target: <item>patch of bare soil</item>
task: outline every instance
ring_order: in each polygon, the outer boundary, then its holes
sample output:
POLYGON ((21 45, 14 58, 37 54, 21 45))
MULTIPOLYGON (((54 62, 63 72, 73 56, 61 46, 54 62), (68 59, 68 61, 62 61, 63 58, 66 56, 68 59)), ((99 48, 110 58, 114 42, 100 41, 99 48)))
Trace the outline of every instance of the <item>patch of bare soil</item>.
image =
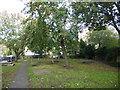
POLYGON ((47 69, 36 69, 32 71, 34 72, 34 73, 38 75, 49 73, 51 73, 53 72, 47 69))

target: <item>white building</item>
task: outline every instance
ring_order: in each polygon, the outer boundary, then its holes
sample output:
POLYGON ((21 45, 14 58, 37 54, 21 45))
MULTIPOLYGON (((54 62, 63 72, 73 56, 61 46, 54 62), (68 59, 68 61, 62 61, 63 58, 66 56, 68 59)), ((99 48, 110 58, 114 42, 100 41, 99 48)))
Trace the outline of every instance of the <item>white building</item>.
POLYGON ((29 56, 38 55, 40 55, 33 52, 26 47, 25 46, 25 51, 24 52, 25 56, 29 56))

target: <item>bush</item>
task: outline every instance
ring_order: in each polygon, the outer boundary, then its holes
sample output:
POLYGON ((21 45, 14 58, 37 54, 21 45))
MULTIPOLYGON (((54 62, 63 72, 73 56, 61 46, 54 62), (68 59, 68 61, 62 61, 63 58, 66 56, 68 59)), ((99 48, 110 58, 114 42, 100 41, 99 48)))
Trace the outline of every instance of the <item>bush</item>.
POLYGON ((106 60, 109 61, 116 61, 117 57, 117 52, 118 54, 117 49, 118 48, 111 48, 107 50, 106 60))
POLYGON ((79 54, 73 55, 69 57, 71 58, 82 58, 93 59, 95 55, 95 50, 94 46, 90 45, 85 45, 81 47, 80 50, 79 54))
POLYGON ((118 54, 120 53, 118 53, 119 51, 118 52, 119 48, 115 47, 111 48, 103 47, 98 49, 97 49, 95 54, 96 54, 97 57, 102 61, 106 62, 111 65, 114 66, 118 66, 118 63, 116 62, 118 54))
POLYGON ((92 59, 93 59, 93 58, 95 55, 95 50, 94 52, 95 48, 95 47, 91 45, 87 45, 85 48, 85 54, 84 52, 85 58, 92 59))
POLYGON ((104 60, 105 60, 105 57, 107 52, 107 48, 106 47, 102 47, 97 49, 96 48, 95 55, 99 58, 97 59, 104 60))

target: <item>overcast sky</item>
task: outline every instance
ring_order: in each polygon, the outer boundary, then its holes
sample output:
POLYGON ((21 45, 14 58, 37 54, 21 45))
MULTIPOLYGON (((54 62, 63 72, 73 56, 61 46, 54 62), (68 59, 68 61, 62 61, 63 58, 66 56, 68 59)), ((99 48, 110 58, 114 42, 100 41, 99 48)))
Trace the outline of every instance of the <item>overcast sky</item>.
POLYGON ((5 11, 5 10, 9 13, 21 13, 21 11, 24 7, 24 2, 21 0, 0 0, 0 12, 5 11))

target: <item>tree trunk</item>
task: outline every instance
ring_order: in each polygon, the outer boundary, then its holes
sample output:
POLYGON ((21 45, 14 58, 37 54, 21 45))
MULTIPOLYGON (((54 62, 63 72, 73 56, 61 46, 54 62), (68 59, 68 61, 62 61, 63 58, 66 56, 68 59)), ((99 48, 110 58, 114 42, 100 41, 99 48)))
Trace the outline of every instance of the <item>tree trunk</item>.
POLYGON ((75 57, 77 55, 77 51, 75 49, 74 53, 75 57))
POLYGON ((15 57, 15 61, 16 63, 20 54, 17 50, 14 50, 16 58, 15 57))
POLYGON ((19 54, 17 53, 19 52, 15 52, 15 57, 16 55, 15 62, 19 61, 18 60, 19 54))
POLYGON ((112 19, 111 17, 113 24, 113 25, 117 32, 118 32, 119 38, 118 43, 120 48, 120 29, 116 24, 115 20, 114 19, 114 15, 113 17, 111 12, 112 19))
POLYGON ((67 58, 67 54, 65 48, 66 47, 63 47, 63 51, 65 62, 66 62, 66 66, 69 66, 69 63, 67 58))
POLYGON ((62 36, 61 39, 61 45, 64 57, 65 62, 66 66, 65 64, 66 67, 69 66, 69 63, 67 59, 67 54, 65 46, 65 42, 62 36))
POLYGON ((40 57, 38 57, 38 62, 41 62, 40 57))
POLYGON ((60 54, 58 54, 58 62, 60 62, 60 54))
POLYGON ((52 59, 51 63, 54 64, 54 61, 53 56, 52 54, 52 59))
POLYGON ((31 57, 30 56, 31 60, 31 64, 33 67, 33 58, 31 57))

